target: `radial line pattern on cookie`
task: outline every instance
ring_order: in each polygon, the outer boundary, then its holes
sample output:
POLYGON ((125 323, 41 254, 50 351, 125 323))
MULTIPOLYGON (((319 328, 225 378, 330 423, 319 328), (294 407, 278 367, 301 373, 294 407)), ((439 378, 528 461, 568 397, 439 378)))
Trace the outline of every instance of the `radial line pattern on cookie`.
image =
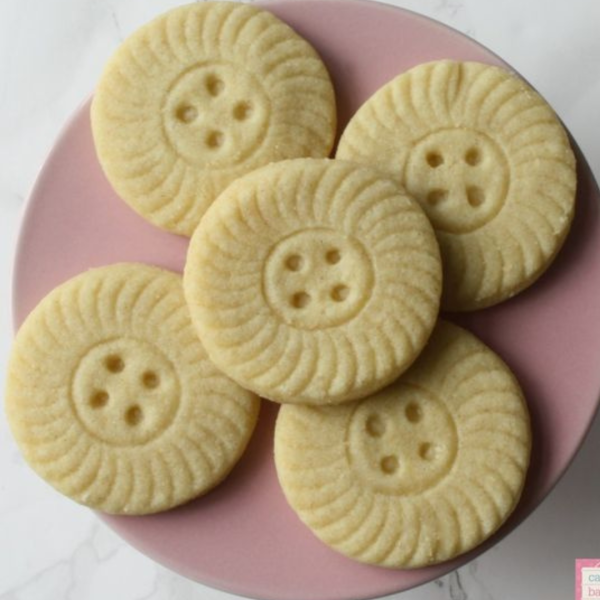
POLYGON ((441 303, 446 310, 472 310, 490 306, 511 297, 533 283, 551 263, 566 238, 574 212, 576 182, 575 159, 565 131, 549 105, 521 79, 498 67, 478 63, 441 60, 416 66, 384 85, 358 111, 343 132, 336 157, 376 165, 399 177, 424 208, 436 229, 444 263, 444 290, 441 303))

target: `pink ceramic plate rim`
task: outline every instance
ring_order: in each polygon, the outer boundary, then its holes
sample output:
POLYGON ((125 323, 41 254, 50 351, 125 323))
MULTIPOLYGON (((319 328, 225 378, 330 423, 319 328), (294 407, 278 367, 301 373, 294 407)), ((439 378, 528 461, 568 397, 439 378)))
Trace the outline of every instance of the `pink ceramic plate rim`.
MULTIPOLYGON (((239 509, 231 490, 237 490, 239 497, 252 492, 245 470, 270 489, 271 495, 280 495, 271 465, 265 464, 265 443, 258 438, 269 436, 275 409, 267 406, 249 452, 227 483, 204 499, 162 516, 138 518, 103 517, 106 522, 138 549, 180 573, 217 588, 247 596, 281 600, 299 598, 347 600, 385 595, 403 590, 440 576, 470 559, 499 540, 531 512, 559 480, 579 449, 597 408, 600 382, 593 382, 593 395, 580 393, 587 400, 562 432, 563 438, 552 439, 558 450, 542 434, 538 447, 537 464, 541 473, 530 478, 523 501, 509 522, 492 540, 472 553, 449 563, 412 572, 392 572, 349 562, 314 542, 278 497, 275 513, 292 533, 285 539, 297 541, 299 549, 292 569, 277 580, 278 572, 271 573, 272 579, 251 579, 250 566, 233 561, 221 573, 189 560, 190 551, 198 549, 182 543, 175 550, 168 537, 169 527, 191 528, 197 518, 198 506, 216 518, 219 514, 219 503, 239 509), (547 450, 551 467, 540 458, 547 450), (298 587, 298 572, 302 575, 303 587, 298 587), (571 437, 565 442, 565 433, 570 426, 571 437)), ((43 294, 61 281, 87 267, 125 260, 139 260, 180 271, 187 243, 181 238, 160 232, 140 220, 111 193, 96 166, 88 165, 90 145, 86 103, 77 111, 64 130, 50 154, 28 201, 16 250, 13 290, 13 316, 15 329, 43 294), (55 218, 43 205, 57 200, 56 192, 71 186, 84 193, 101 190, 93 199, 108 198, 95 220, 95 228, 113 233, 119 228, 117 248, 91 236, 88 251, 77 257, 62 253, 64 233, 82 225, 76 205, 69 199, 59 201, 73 204, 73 213, 55 218), (56 167, 66 158, 75 163, 74 149, 84 154, 79 168, 90 171, 79 189, 68 177, 56 184, 56 167), (44 251, 57 239, 40 240, 53 226, 61 243, 45 255, 44 251), (61 259, 53 265, 50 257, 61 259), (122 242, 132 231, 131 240, 122 242)), ((342 55, 329 56, 333 51, 324 41, 350 34, 354 45, 365 39, 365 27, 378 42, 364 51, 377 55, 386 36, 381 33, 397 22, 404 36, 408 24, 429 42, 424 54, 439 46, 441 37, 453 41, 456 58, 475 59, 497 64, 504 64, 499 58, 469 38, 437 22, 409 11, 371 2, 332 0, 299 0, 292 2, 274 0, 261 3, 290 23, 320 49, 335 78, 344 73, 342 81, 336 81, 340 103, 340 122, 344 122, 362 100, 391 75, 378 64, 367 77, 342 55), (312 18, 309 11, 318 11, 318 16, 312 18)), ((562 300, 561 308, 575 301, 560 295, 568 279, 578 292, 600 288, 600 276, 584 287, 579 285, 583 273, 562 266, 583 253, 588 259, 593 250, 598 250, 598 190, 583 157, 579 154, 580 174, 579 215, 564 253, 535 289, 497 309, 459 319, 500 352, 516 369, 526 388, 537 387, 529 380, 530 372, 519 373, 519 351, 506 342, 507 323, 522 324, 514 336, 527 342, 527 322, 522 323, 522 310, 533 310, 547 317, 549 299, 562 300), (585 240, 578 245, 573 236, 585 240)), ((553 431, 558 420, 543 413, 536 400, 532 405, 532 416, 540 432, 553 431)), ((405 63, 399 57, 397 72, 406 68, 406 57, 421 63, 425 57, 414 58, 415 48, 405 47, 405 63)), ((252 552, 270 551, 258 540, 250 548, 252 552)), ((568 322, 555 340, 568 340, 568 322)), ((537 352, 553 340, 551 336, 535 345, 537 352)), ((600 334, 600 328, 591 327, 588 336, 600 334)), ((226 543, 210 549, 227 552, 226 543)), ((578 360, 567 371, 577 373, 578 360)))

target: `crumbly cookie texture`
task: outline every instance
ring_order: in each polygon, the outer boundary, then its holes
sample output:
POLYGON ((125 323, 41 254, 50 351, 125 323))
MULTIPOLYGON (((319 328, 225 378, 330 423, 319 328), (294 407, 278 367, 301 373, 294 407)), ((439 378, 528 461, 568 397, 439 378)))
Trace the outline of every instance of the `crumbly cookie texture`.
POLYGON ((315 535, 332 548, 359 561, 392 568, 417 568, 448 560, 477 546, 497 530, 513 510, 521 494, 529 462, 531 439, 528 411, 519 385, 505 364, 490 349, 465 330, 441 321, 424 351, 411 369, 387 388, 362 401, 331 407, 283 406, 278 415, 275 436, 275 458, 278 476, 289 504, 315 535))
POLYGON ((336 157, 375 165, 396 175, 427 213, 436 231, 444 265, 444 289, 441 306, 447 310, 465 311, 487 307, 511 297, 533 283, 550 265, 566 238, 574 213, 576 182, 575 159, 566 133, 551 107, 526 83, 506 70, 485 64, 444 60, 419 65, 386 84, 363 105, 349 123, 340 141, 336 157))
POLYGON ((184 288, 194 322, 212 361, 235 381, 269 399, 286 403, 329 404, 361 398, 391 382, 410 366, 427 341, 437 318, 441 288, 441 263, 433 229, 422 210, 395 181, 376 170, 341 161, 298 159, 272 164, 236 180, 211 207, 192 238, 184 271, 184 288))
POLYGON ((60 492, 94 509, 117 514, 147 514, 172 508, 208 491, 226 476, 242 454, 254 428, 259 410, 259 399, 224 376, 211 364, 192 326, 183 293, 181 277, 161 269, 135 264, 123 264, 91 270, 55 288, 32 312, 18 332, 9 362, 5 408, 13 434, 27 462, 37 473, 60 492))
POLYGON ((334 92, 327 70, 315 50, 288 26, 268 12, 252 5, 227 2, 201 2, 174 9, 142 27, 123 43, 106 65, 93 100, 91 113, 93 133, 98 157, 108 179, 118 194, 136 211, 155 225, 189 237, 210 204, 229 183, 244 173, 271 162, 301 156, 324 157, 330 153, 337 128, 334 92))

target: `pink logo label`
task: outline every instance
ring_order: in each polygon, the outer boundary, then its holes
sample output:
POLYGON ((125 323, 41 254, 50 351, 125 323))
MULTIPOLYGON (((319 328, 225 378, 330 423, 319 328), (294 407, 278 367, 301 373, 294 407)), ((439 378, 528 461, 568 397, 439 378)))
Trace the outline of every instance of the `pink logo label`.
POLYGON ((591 600, 593 599, 600 600, 600 559, 576 559, 575 595, 576 600, 591 600))

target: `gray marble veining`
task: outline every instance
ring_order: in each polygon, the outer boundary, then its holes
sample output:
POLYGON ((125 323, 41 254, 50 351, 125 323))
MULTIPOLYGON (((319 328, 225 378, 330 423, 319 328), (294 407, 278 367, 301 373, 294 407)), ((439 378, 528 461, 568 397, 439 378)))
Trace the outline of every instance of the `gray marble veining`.
MULTIPOLYGON (((104 62, 123 37, 156 14, 178 3, 172 0, 3 0, 0 4, 0 230, 0 381, 2 385, 11 336, 9 309, 11 262, 21 210, 40 166, 67 117, 92 90, 104 62)), ((4 419, 0 422, 0 600, 233 600, 235 596, 219 592, 181 578, 139 554, 98 521, 92 513, 63 499, 30 472, 18 453, 4 419)), ((492 2, 488 0, 397 0, 393 3, 438 19, 479 39, 521 71, 551 102, 579 142, 598 176, 600 172, 600 39, 596 33, 600 17, 600 3, 596 0, 549 3, 545 0, 492 2)), ((600 448, 600 426, 596 424, 572 468, 547 501, 523 526, 477 560, 448 576, 397 596, 403 600, 513 600, 517 599, 562 600, 572 597, 573 565, 575 556, 600 556, 600 477, 591 477, 600 448)))

